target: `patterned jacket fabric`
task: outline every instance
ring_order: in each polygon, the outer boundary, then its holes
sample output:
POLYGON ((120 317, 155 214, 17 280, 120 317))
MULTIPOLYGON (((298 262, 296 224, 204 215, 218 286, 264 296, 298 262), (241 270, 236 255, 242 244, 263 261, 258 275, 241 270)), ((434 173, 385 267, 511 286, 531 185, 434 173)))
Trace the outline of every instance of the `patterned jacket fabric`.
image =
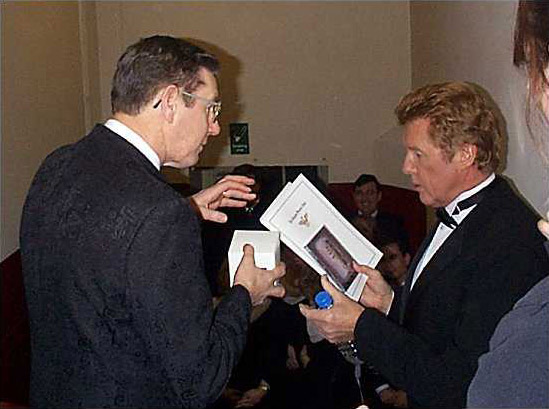
POLYGON ((34 179, 24 207, 21 231, 21 246, 26 294, 30 319, 32 358, 30 399, 33 407, 77 407, 202 408, 215 400, 224 387, 244 347, 251 305, 248 292, 241 286, 234 287, 214 312, 208 285, 204 275, 199 221, 188 202, 167 184, 157 170, 136 148, 102 125, 97 125, 90 134, 75 144, 58 149, 45 160, 34 179))

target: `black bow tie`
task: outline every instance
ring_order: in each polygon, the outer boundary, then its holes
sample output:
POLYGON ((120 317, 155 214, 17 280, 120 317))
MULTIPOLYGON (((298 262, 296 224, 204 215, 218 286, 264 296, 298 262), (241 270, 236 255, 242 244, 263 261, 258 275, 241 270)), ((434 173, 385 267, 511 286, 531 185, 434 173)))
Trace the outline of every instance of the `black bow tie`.
POLYGON ((456 221, 447 211, 444 207, 442 207, 436 209, 436 215, 439 221, 448 227, 448 228, 453 229, 458 225, 456 221))
POLYGON ((451 216, 448 213, 444 207, 438 208, 436 210, 436 215, 440 222, 444 224, 448 227, 454 229, 458 224, 452 216, 457 215, 462 211, 471 207, 479 203, 483 198, 486 192, 487 188, 484 188, 470 197, 458 202, 451 216))

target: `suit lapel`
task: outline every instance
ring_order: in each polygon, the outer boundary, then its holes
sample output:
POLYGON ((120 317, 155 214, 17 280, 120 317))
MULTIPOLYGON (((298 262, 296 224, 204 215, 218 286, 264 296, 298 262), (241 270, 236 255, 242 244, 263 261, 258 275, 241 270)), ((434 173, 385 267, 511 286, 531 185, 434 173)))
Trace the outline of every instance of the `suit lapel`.
POLYGON ((408 302, 407 307, 412 308, 415 301, 420 297, 422 292, 426 289, 433 280, 441 278, 448 269, 451 264, 461 255, 465 227, 465 221, 456 228, 423 269, 408 297, 408 302))
POLYGON ((402 291, 399 308, 399 323, 403 322, 405 308, 410 294, 410 289, 414 274, 418 264, 430 243, 431 242, 438 227, 439 223, 437 223, 432 228, 427 236, 422 242, 411 263, 408 268, 408 272, 406 280, 405 285, 402 291))
POLYGON ((429 236, 422 243, 410 266, 406 284, 402 296, 400 308, 400 318, 399 322, 402 324, 405 317, 405 312, 409 310, 422 293, 434 279, 442 276, 448 269, 450 264, 461 255, 464 239, 470 240, 472 235, 481 230, 485 224, 485 220, 490 218, 493 211, 493 202, 504 188, 506 183, 497 175, 495 180, 487 187, 486 196, 458 227, 453 232, 435 254, 424 268, 420 276, 417 280, 412 291, 410 291, 413 275, 421 258, 431 241, 438 225, 433 228, 429 236))

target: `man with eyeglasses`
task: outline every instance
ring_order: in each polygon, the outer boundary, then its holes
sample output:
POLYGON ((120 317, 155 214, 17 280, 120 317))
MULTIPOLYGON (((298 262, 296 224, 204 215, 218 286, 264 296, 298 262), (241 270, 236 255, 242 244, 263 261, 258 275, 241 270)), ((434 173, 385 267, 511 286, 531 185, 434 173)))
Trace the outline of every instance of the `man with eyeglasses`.
POLYGON ((235 284, 214 311, 203 267, 199 217, 223 223, 228 218, 219 207, 242 207, 255 196, 249 189, 254 180, 243 176, 227 176, 214 185, 185 200, 163 180, 159 169, 165 165, 183 168, 196 164, 208 138, 220 134, 217 77, 218 63, 214 56, 183 40, 165 36, 144 38, 128 48, 118 62, 111 93, 113 117, 76 143, 56 150, 44 161, 33 182, 24 207, 21 230, 21 249, 31 332, 32 361, 30 398, 32 407, 171 407, 202 408, 215 400, 221 393, 244 347, 252 305, 259 305, 269 296, 282 297, 285 289, 274 284, 285 273, 282 265, 269 272, 254 266, 253 247, 245 246, 243 259, 235 278, 235 284))

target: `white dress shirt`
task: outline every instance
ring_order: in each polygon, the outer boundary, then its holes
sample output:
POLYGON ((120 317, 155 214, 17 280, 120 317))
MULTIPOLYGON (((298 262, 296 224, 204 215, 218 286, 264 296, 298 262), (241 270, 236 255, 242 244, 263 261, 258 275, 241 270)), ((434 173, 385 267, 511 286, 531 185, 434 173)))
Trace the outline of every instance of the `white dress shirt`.
POLYGON ((156 152, 152 148, 141 136, 121 122, 115 119, 109 119, 104 125, 112 131, 130 143, 144 155, 145 155, 150 162, 154 165, 157 170, 160 170, 160 159, 156 152))
MULTIPOLYGON (((417 266, 412 279, 411 290, 425 267, 434 255, 451 234, 455 230, 440 222, 431 242, 428 246, 417 266)), ((458 225, 462 223, 469 213, 477 206, 476 204, 466 209, 459 211, 457 215, 452 215, 459 201, 461 201, 470 197, 486 187, 495 180, 495 175, 493 172, 489 177, 475 187, 460 194, 452 201, 445 208, 449 215, 453 217, 458 225)))

